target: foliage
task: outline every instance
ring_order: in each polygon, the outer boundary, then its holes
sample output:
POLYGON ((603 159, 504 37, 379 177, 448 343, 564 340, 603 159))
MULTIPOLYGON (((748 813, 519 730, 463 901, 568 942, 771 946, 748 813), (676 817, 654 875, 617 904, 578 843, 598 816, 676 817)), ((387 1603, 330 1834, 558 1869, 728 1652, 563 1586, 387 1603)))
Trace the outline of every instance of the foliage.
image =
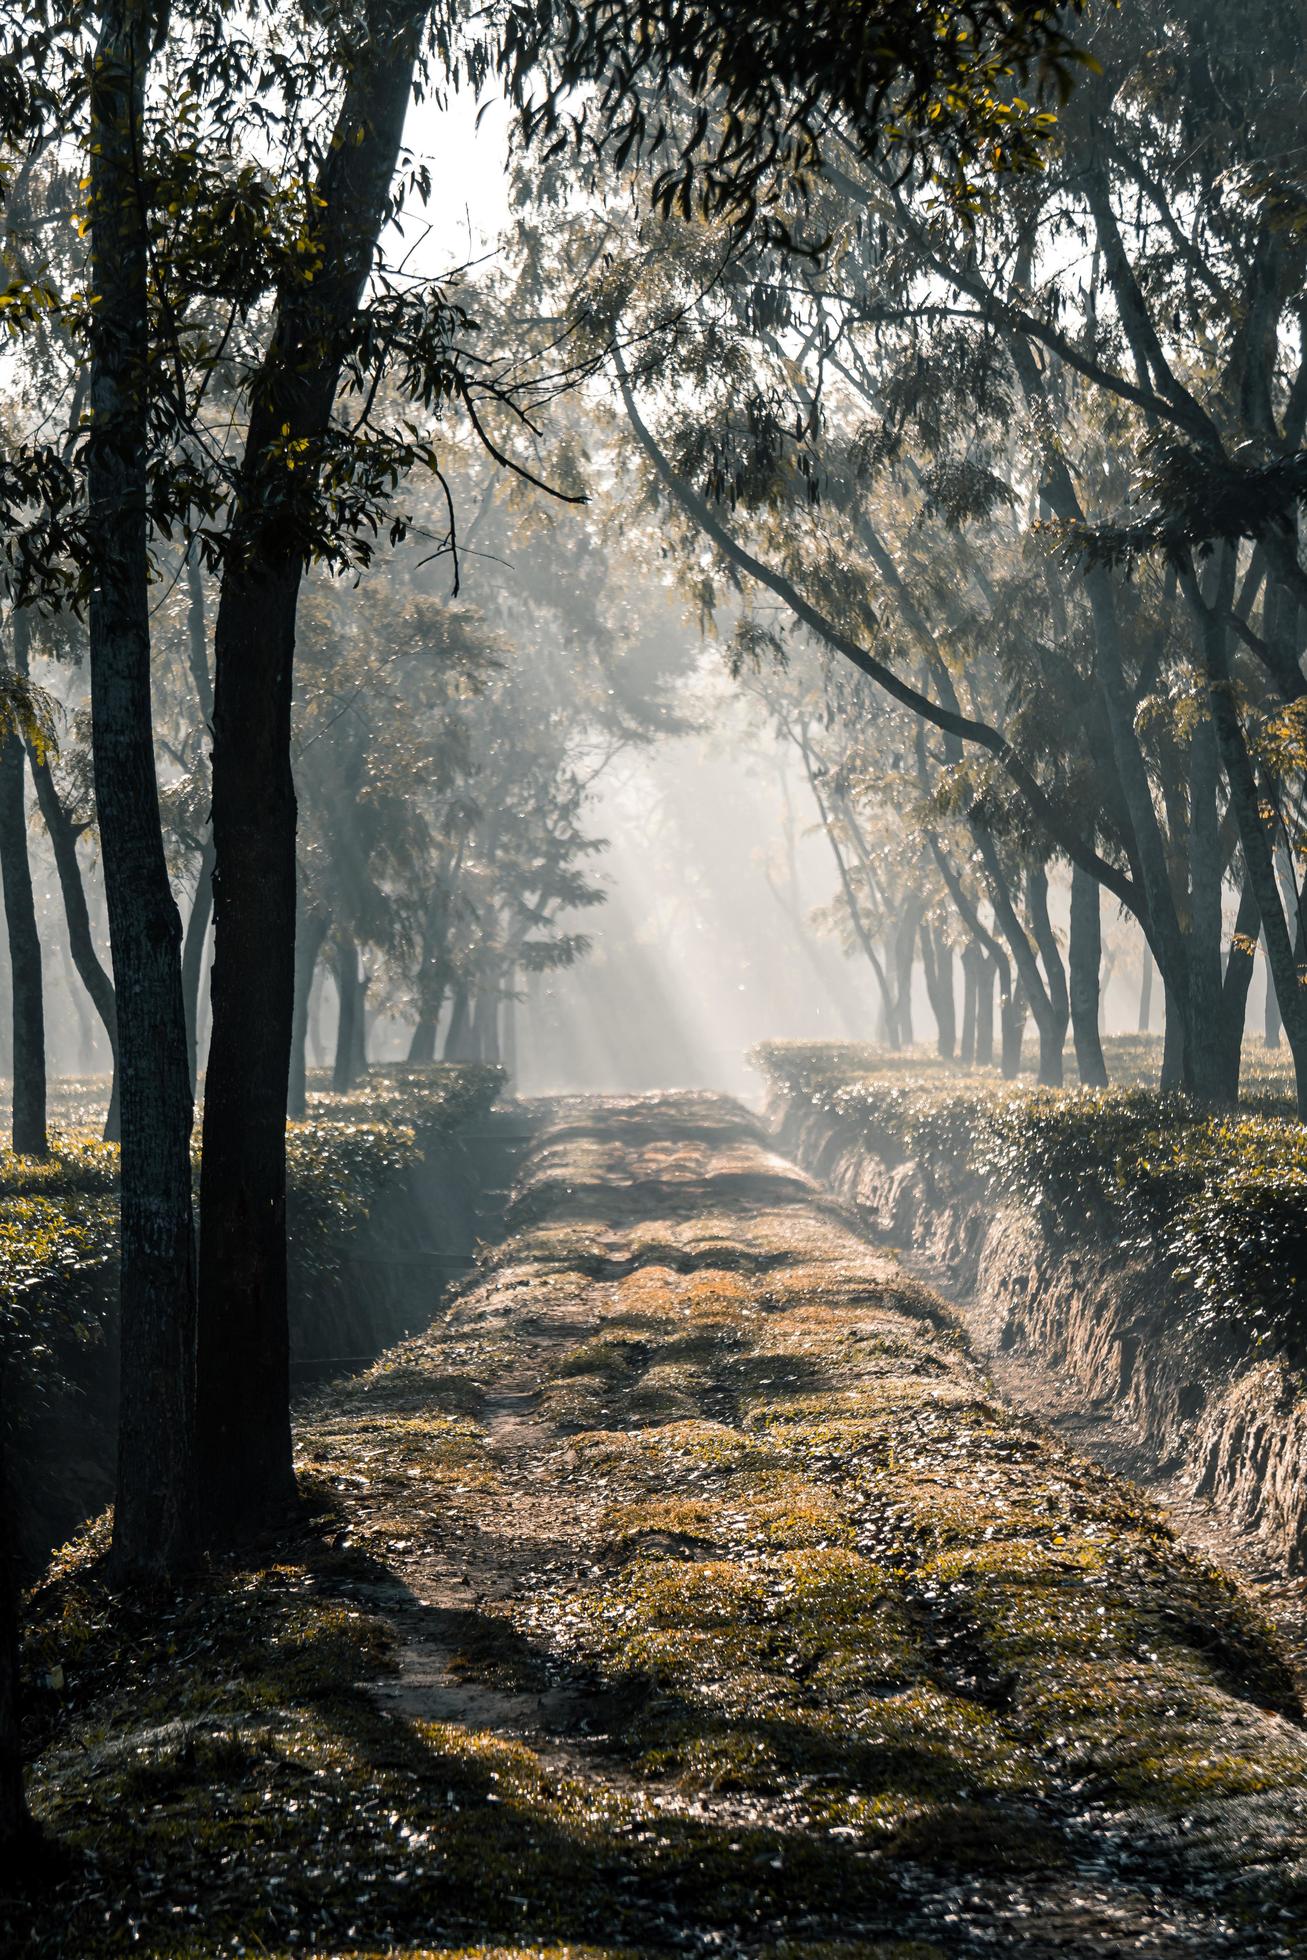
MULTIPOLYGON (((9 1421, 25 1420, 63 1394, 85 1394, 94 1367, 83 1351, 103 1348, 115 1322, 118 1147, 75 1137, 58 1139, 48 1161, 0 1153, 0 1353, 15 1372, 16 1390, 5 1398, 9 1421)), ((485 1066, 441 1065, 430 1069, 378 1073, 349 1098, 314 1095, 309 1122, 288 1126, 288 1215, 292 1289, 300 1301, 313 1301, 326 1285, 341 1282, 351 1247, 378 1198, 432 1147, 484 1113, 500 1090, 502 1074, 485 1066)))
POLYGON ((1181 1096, 1141 1087, 1056 1091, 997 1081, 991 1074, 921 1066, 920 1057, 886 1058, 873 1049, 826 1044, 772 1044, 758 1051, 756 1063, 789 1100, 824 1110, 891 1162, 913 1160, 943 1198, 974 1192, 1013 1197, 1036 1211, 1046 1229, 1069 1241, 1089 1241, 1162 1256, 1176 1280, 1189 1289, 1199 1317, 1307 1359, 1307 1130, 1289 1114, 1208 1114, 1181 1096))
POLYGON ((927 10, 901 0, 877 0, 852 8, 832 0, 806 6, 740 4, 738 0, 653 0, 552 1, 552 5, 509 6, 500 62, 523 110, 527 130, 554 143, 609 151, 616 170, 636 160, 657 164, 652 201, 661 212, 702 210, 748 224, 821 166, 823 140, 834 126, 858 154, 889 150, 909 162, 924 154, 960 194, 973 191, 971 175, 1040 165, 1056 119, 1021 100, 1014 80, 1035 68, 1066 95, 1078 57, 1063 23, 1081 13, 1080 0, 1064 8, 1037 0, 945 0, 927 10), (695 107, 688 134, 673 125, 668 105, 687 93, 695 107), (598 83, 591 101, 576 88, 586 82, 598 83))

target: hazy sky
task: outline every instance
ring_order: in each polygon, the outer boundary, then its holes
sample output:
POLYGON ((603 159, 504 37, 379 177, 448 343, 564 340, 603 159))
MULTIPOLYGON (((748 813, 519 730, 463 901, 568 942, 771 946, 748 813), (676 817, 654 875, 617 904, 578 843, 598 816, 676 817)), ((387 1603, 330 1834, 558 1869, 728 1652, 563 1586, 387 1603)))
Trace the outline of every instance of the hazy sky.
POLYGON ((414 248, 410 265, 434 276, 478 256, 494 245, 507 222, 509 210, 506 170, 508 129, 508 113, 499 97, 485 98, 480 106, 467 94, 452 95, 444 108, 431 100, 411 107, 405 140, 413 153, 430 164, 433 180, 433 196, 426 210, 415 212, 407 229, 406 246, 414 248))

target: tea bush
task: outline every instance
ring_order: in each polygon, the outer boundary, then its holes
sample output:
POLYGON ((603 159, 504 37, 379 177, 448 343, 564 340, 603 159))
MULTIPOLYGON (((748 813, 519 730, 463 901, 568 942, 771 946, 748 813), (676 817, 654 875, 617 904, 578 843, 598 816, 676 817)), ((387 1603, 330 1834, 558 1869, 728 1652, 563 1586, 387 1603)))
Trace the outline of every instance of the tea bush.
MULTIPOLYGON (((60 1489, 74 1482, 65 1459, 71 1446, 91 1459, 77 1488, 93 1492, 111 1446, 117 1282, 118 1148, 74 1132, 53 1135, 50 1157, 40 1161, 0 1150, 0 1366, 4 1371, 4 1422, 21 1464, 25 1501, 39 1519, 25 1534, 28 1550, 39 1548, 45 1518, 61 1519, 60 1489)), ((439 1065, 423 1070, 376 1071, 347 1098, 320 1092, 310 1098, 308 1121, 287 1126, 291 1298, 318 1308, 353 1285, 350 1254, 379 1199, 494 1102, 503 1081, 501 1070, 475 1065, 439 1065)), ((92 1097, 83 1093, 71 1106, 96 1118, 92 1097)), ((61 1098, 54 1106, 67 1121, 69 1100, 61 1098)), ((197 1125, 195 1189, 198 1193, 199 1147, 197 1125)))
MULTIPOLYGON (((1285 1066, 1264 1050, 1249 1071, 1248 1108, 1220 1117, 1150 1086, 1051 1090, 910 1054, 888 1056, 862 1044, 769 1044, 756 1052, 756 1066, 791 1102, 819 1109, 891 1164, 914 1160, 928 1188, 940 1203, 969 1194, 1014 1198, 1033 1209, 1045 1231, 1071 1241, 1109 1243, 1163 1257, 1174 1277, 1189 1290, 1197 1315, 1307 1359, 1307 1130, 1294 1116, 1285 1066)), ((1148 1038, 1132 1038, 1116 1045, 1142 1065, 1148 1038)))

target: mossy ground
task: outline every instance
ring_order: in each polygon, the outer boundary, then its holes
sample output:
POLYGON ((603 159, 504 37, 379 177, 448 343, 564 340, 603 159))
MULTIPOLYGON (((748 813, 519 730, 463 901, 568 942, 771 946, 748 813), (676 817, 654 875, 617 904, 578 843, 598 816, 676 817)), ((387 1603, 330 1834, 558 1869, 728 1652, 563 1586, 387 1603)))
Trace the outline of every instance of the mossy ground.
POLYGON ((925 1960, 981 1952, 1289 1955, 1307 1951, 1307 1744, 1275 1642, 1232 1582, 1181 1550, 1141 1497, 994 1402, 946 1306, 863 1241, 835 1205, 763 1145, 739 1110, 707 1097, 557 1107, 530 1165, 510 1236, 447 1320, 317 1400, 300 1427, 307 1516, 245 1567, 210 1572, 177 1599, 130 1610, 98 1589, 95 1538, 68 1554, 34 1607, 32 1667, 63 1666, 67 1690, 46 1712, 33 1799, 69 1853, 65 1880, 37 1909, 11 1908, 6 1951, 46 1954, 456 1956, 588 1960, 719 1952, 792 1960, 925 1960))

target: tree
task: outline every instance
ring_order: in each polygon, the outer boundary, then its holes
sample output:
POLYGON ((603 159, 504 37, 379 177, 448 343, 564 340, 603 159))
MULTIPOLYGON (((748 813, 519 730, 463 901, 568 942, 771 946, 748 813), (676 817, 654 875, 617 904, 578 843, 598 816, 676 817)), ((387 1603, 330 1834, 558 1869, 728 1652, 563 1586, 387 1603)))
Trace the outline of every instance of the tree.
POLYGON ((367 37, 356 50, 331 142, 314 184, 305 272, 283 285, 264 363, 256 378, 215 627, 213 790, 215 945, 212 981, 213 1019, 204 1110, 198 1415, 205 1530, 210 1537, 231 1538, 277 1515, 293 1495, 289 1401, 285 1231, 285 1124, 294 1000, 295 802, 289 739, 296 609, 313 519, 308 509, 331 455, 332 410, 390 199, 425 12, 378 3, 364 17, 367 37))
POLYGON ((122 1385, 113 1555, 121 1573, 165 1574, 193 1555, 195 1258, 189 1145, 193 1113, 180 973, 180 922, 168 878, 159 813, 150 692, 148 398, 148 231, 140 180, 153 10, 144 0, 104 0, 89 93, 91 279, 98 301, 92 318, 89 396, 93 419, 85 465, 93 575, 89 621, 95 778, 116 993, 121 1110, 120 1228, 122 1385))

